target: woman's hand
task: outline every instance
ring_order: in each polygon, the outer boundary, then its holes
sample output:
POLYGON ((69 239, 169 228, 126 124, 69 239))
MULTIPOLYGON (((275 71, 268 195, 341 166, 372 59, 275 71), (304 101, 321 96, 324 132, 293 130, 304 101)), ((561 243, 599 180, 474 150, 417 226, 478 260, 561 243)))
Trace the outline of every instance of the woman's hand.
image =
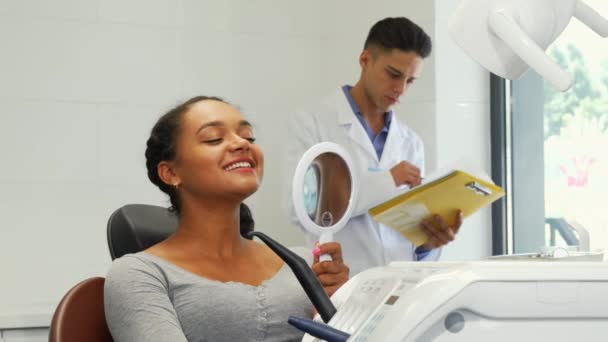
POLYGON ((330 242, 318 246, 313 252, 314 258, 312 268, 313 271, 317 276, 326 293, 330 296, 349 279, 349 268, 344 264, 340 244, 336 242, 330 242), (327 261, 319 262, 319 256, 323 254, 328 254, 332 257, 332 261, 327 261))

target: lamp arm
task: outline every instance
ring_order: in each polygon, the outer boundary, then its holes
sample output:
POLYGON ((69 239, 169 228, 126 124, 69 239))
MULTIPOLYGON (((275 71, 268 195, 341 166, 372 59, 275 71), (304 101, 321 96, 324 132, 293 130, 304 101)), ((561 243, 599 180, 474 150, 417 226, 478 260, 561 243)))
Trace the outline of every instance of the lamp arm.
POLYGON ((575 8, 574 15, 577 19, 597 33, 599 35, 604 38, 608 37, 608 20, 602 16, 592 8, 583 1, 579 0, 576 3, 575 8))
POLYGON ((562 91, 566 91, 571 87, 572 81, 572 77, 547 55, 521 28, 512 18, 499 11, 490 14, 488 18, 488 24, 496 36, 503 40, 521 59, 529 65, 544 78, 549 81, 562 91))
POLYGON ((568 225, 574 230, 578 233, 579 239, 579 251, 584 252, 589 252, 590 250, 590 236, 589 232, 586 228, 576 221, 574 220, 568 220, 568 225))

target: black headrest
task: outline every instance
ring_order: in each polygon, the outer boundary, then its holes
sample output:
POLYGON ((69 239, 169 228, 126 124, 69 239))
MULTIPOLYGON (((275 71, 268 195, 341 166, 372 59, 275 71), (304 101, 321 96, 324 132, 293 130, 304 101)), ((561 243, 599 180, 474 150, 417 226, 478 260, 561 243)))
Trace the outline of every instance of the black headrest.
POLYGON ((178 218, 166 208, 152 205, 140 204, 130 204, 117 209, 110 217, 108 221, 107 230, 108 245, 112 259, 113 260, 126 254, 139 252, 165 239, 175 232, 178 224, 178 218))
MULTIPOLYGON (((155 244, 164 240, 176 231, 178 224, 178 217, 166 208, 154 205, 138 204, 130 204, 117 209, 109 218, 107 226, 107 236, 110 253, 112 260, 120 257, 126 254, 139 252, 148 248, 155 244)), ((240 207, 240 225, 241 235, 245 236, 246 233, 254 230, 255 223, 248 207, 243 202, 240 207)))

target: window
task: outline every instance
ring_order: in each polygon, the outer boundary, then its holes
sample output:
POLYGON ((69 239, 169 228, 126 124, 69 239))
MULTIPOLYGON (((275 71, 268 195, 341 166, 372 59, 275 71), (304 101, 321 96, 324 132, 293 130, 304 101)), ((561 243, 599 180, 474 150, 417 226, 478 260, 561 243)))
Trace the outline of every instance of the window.
MULTIPOLYGON (((589 233, 591 249, 608 248, 608 216, 605 212, 604 199, 608 191, 608 42, 574 19, 548 51, 551 57, 575 77, 573 88, 563 94, 530 70, 521 79, 511 82, 492 77, 493 152, 493 175, 495 180, 507 190, 507 200, 494 207, 494 254, 538 252, 545 246, 569 246, 578 245, 585 240, 584 231, 589 233)), ((591 6, 603 14, 608 13, 608 5, 605 0, 586 0, 591 6)))

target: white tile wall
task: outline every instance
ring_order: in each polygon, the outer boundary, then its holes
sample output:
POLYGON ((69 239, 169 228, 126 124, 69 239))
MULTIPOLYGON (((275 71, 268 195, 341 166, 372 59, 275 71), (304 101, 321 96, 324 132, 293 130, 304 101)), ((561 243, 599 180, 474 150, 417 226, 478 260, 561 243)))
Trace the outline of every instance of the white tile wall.
POLYGON ((105 24, 96 26, 95 36, 97 53, 94 65, 89 65, 94 71, 94 100, 106 103, 119 103, 164 104, 175 99, 178 95, 180 75, 177 71, 186 66, 180 64, 181 52, 178 43, 179 30, 170 28, 159 28, 152 26, 126 25, 115 24, 105 24))
MULTIPOLYGON (((467 157, 476 162, 486 173, 491 174, 490 144, 489 79, 489 73, 476 64, 461 51, 451 39, 448 30, 448 19, 458 4, 459 0, 435 0, 435 79, 436 101, 436 150, 432 154, 436 155, 437 166, 441 167, 463 157, 467 157)), ((489 256, 491 252, 491 210, 487 208, 466 219, 456 240, 444 249, 442 260, 475 260, 489 256)))
POLYGON ((447 163, 456 159, 467 157, 477 161, 480 167, 490 173, 489 166, 491 162, 490 157, 490 129, 489 102, 463 102, 437 101, 438 120, 437 137, 439 167, 443 166, 447 163), (470 133, 475 131, 475 135, 470 133))
POLYGON ((98 17, 101 22, 108 23, 122 23, 128 25, 147 25, 167 27, 180 27, 184 25, 185 14, 182 0, 102 0, 98 2, 98 17))
POLYGON ((102 61, 97 58, 98 54, 95 25, 89 23, 44 21, 34 22, 22 21, 19 16, 3 17, 0 21, 0 38, 3 42, 2 61, 0 65, 0 73, 3 77, 0 81, 0 94, 6 97, 68 101, 78 102, 92 99, 98 84, 95 80, 95 70, 102 61), (90 61, 97 61, 93 66, 90 61))
POLYGON ((327 1, 318 0, 302 1, 266 0, 258 0, 256 1, 234 1, 233 12, 232 30, 241 33, 254 33, 274 36, 278 35, 291 36, 317 37, 326 27, 321 14, 325 9, 327 1))
POLYGON ((238 58, 240 50, 235 49, 234 33, 223 31, 210 31, 202 27, 192 26, 182 31, 178 39, 179 50, 181 50, 179 63, 180 67, 176 71, 179 75, 179 94, 181 98, 186 99, 196 95, 211 95, 224 97, 228 100, 237 100, 234 89, 235 67, 231 60, 238 58))
POLYGON ((246 113, 255 114, 258 120, 266 119, 271 124, 275 116, 261 112, 271 111, 295 106, 311 99, 311 92, 316 95, 316 89, 320 83, 321 73, 319 69, 321 62, 318 39, 306 37, 268 36, 251 33, 235 33, 233 40, 233 50, 240 52, 233 56, 232 60, 234 102, 240 104, 246 113))
POLYGON ((0 16, 12 17, 16 17, 23 21, 33 22, 43 20, 64 20, 84 22, 96 20, 97 14, 97 5, 99 0, 56 0, 52 1, 40 0, 4 0, 0 2, 0 16))
POLYGON ((321 39, 321 47, 320 51, 321 57, 321 63, 320 67, 321 73, 321 83, 322 97, 326 97, 339 90, 339 87, 345 84, 354 85, 358 79, 360 74, 359 57, 363 44, 362 39, 352 35, 341 37, 325 37, 321 39))
POLYGON ((96 121, 90 132, 90 139, 95 141, 96 147, 91 154, 96 157, 96 169, 91 173, 96 175, 96 181, 105 185, 129 185, 148 186, 149 182, 146 176, 145 158, 144 154, 146 146, 146 142, 152 127, 158 118, 171 104, 167 103, 163 106, 155 105, 113 104, 102 104, 96 105, 93 114, 96 121))
POLYGON ((13 184, 50 183, 56 184, 67 183, 86 183, 94 180, 97 170, 96 111, 95 105, 82 103, 3 99, 0 103, 0 133, 2 141, 0 148, 4 167, 0 168, 0 182, 9 185, 13 184))
POLYGON ((324 20, 323 36, 346 37, 360 37, 359 46, 362 47, 366 36, 371 26, 380 19, 387 17, 405 16, 411 19, 433 34, 434 11, 434 3, 431 1, 407 0, 385 0, 376 2, 359 0, 334 0, 323 2, 323 10, 320 14, 324 20))
POLYGON ((215 32, 220 31, 229 32, 233 31, 233 7, 244 1, 236 0, 210 1, 192 0, 182 0, 184 26, 188 29, 186 31, 202 33, 209 32, 215 32))

